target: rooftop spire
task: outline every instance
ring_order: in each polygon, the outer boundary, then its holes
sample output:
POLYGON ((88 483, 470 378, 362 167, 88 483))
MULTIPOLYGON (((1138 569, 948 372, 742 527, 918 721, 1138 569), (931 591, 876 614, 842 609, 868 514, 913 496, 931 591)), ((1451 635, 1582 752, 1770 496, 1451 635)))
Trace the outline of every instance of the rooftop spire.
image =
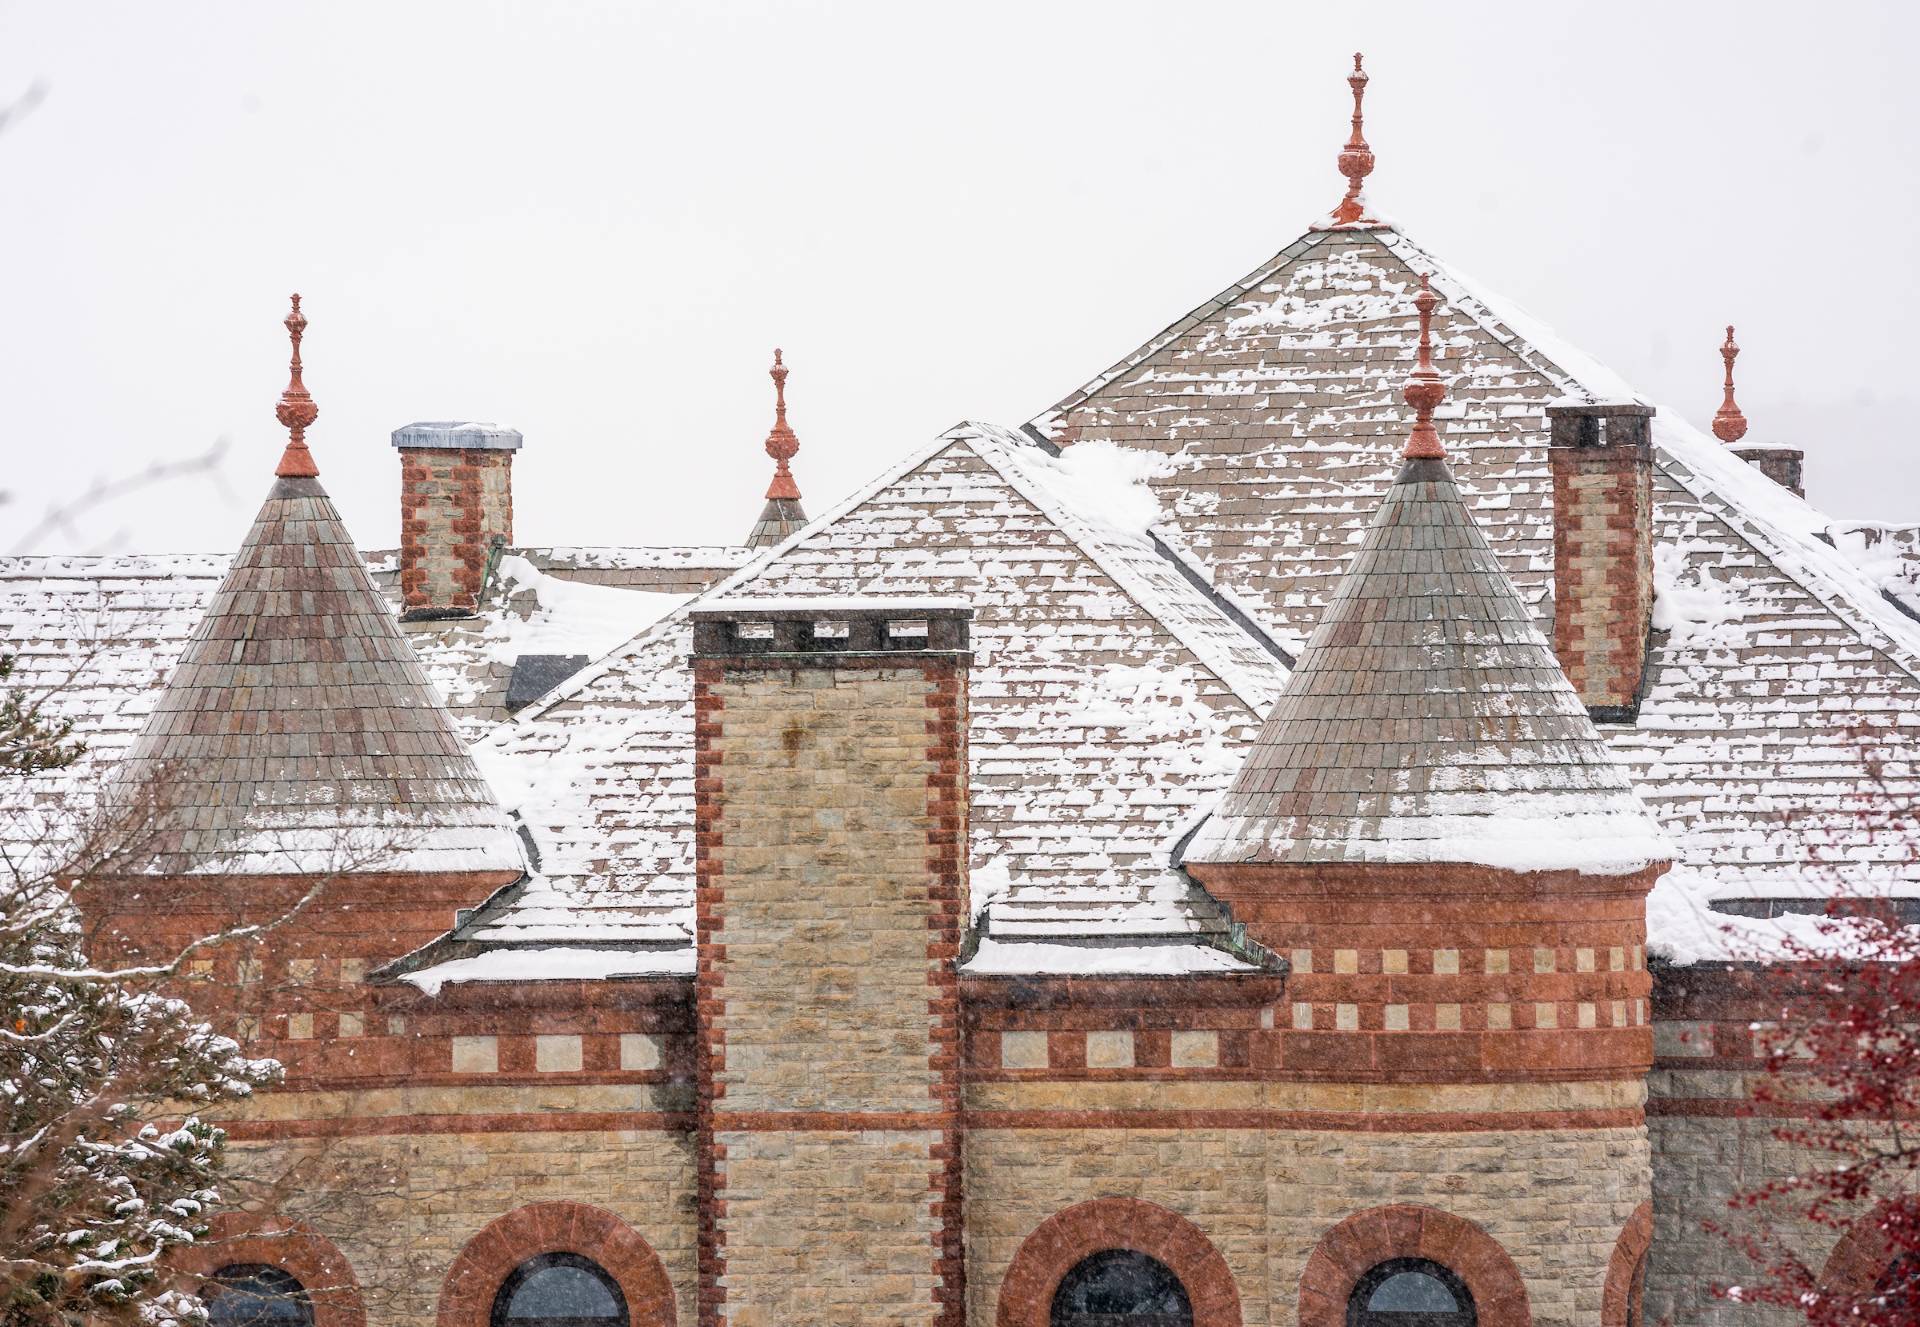
POLYGON ((1748 424, 1735 399, 1734 371, 1733 367, 1740 350, 1734 339, 1734 327, 1728 324, 1726 339, 1720 348, 1725 367, 1723 403, 1712 420, 1712 431, 1723 443, 1732 444, 1743 438, 1748 429, 1748 424))
POLYGON ((760 547, 779 542, 806 525, 806 517, 800 502, 800 493, 788 463, 800 448, 797 436, 787 422, 784 388, 789 370, 784 364, 782 351, 776 348, 770 374, 776 388, 776 418, 765 442, 765 451, 776 461, 776 469, 766 494, 767 502, 747 542, 747 547, 760 547))
POLYGON ((1362 199, 1363 182, 1373 169, 1376 160, 1363 135, 1363 99, 1369 78, 1362 66, 1362 53, 1356 52, 1354 56, 1354 70, 1347 78, 1354 100, 1350 137, 1338 158, 1339 169, 1348 181, 1347 193, 1331 215, 1335 225, 1355 224, 1367 219, 1362 199))
POLYGON ((776 471, 765 496, 769 499, 800 499, 800 494, 789 467, 789 462, 799 449, 797 436, 787 423, 784 385, 790 370, 784 365, 782 350, 775 348, 774 363, 770 371, 776 390, 776 419, 765 443, 765 451, 776 460, 776 471))
POLYGON ((316 478, 320 472, 304 440, 305 429, 317 419, 318 409, 303 384, 300 346, 307 320, 300 311, 300 294, 291 295, 291 312, 284 321, 292 343, 289 384, 282 394, 276 410, 277 420, 289 430, 290 438, 275 473, 279 478, 316 478))
POLYGON ((1419 315, 1420 331, 1417 363, 1403 390, 1403 399, 1416 410, 1415 424, 1402 454, 1406 459, 1445 459, 1446 452, 1433 423, 1434 411, 1446 396, 1446 388, 1434 365, 1432 357, 1431 328, 1432 313, 1440 301, 1430 288, 1428 276, 1422 273, 1420 292, 1414 300, 1419 315))

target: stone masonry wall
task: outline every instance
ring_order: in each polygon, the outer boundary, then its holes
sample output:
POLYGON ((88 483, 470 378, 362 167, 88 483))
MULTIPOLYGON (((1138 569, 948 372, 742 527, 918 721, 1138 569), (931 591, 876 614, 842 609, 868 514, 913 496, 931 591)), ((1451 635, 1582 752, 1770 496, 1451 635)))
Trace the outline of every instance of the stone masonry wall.
MULTIPOLYGON (((358 1281, 368 1323, 384 1327, 436 1327, 437 1304, 455 1259, 473 1238, 499 1217, 531 1203, 560 1200, 603 1207, 627 1221, 661 1259, 675 1290, 677 1321, 693 1322, 695 1273, 694 1160, 691 1132, 684 1130, 553 1130, 541 1128, 408 1133, 342 1138, 239 1142, 233 1146, 231 1169, 241 1176, 289 1177, 294 1181, 277 1185, 276 1214, 305 1221, 340 1248, 358 1281), (327 1176, 335 1182, 316 1186, 313 1179, 327 1176)), ((257 1192, 259 1185, 240 1183, 235 1197, 257 1192)), ((524 1257, 550 1250, 527 1248, 524 1257)))
POLYGON ((700 947, 697 987, 702 1190, 701 1323, 753 1326, 959 1323, 958 986, 954 971, 960 903, 958 845, 963 842, 964 672, 954 659, 849 659, 696 659, 696 714, 700 947))
POLYGON ((406 615, 471 612, 477 607, 491 542, 497 536, 508 544, 512 543, 511 450, 403 449, 402 454, 400 578, 406 615))
POLYGON ((969 1323, 974 1327, 995 1325, 1000 1285, 1018 1248, 1040 1222, 1071 1204, 1102 1196, 1136 1197, 1174 1211, 1199 1226, 1233 1271, 1246 1327, 1294 1327, 1301 1274, 1318 1240, 1350 1213, 1398 1201, 1437 1207, 1479 1225, 1505 1248, 1524 1278, 1535 1327, 1594 1327, 1608 1265, 1620 1233, 1647 1191, 1647 1142, 1641 1129, 1549 1130, 1519 1132, 1371 1133, 1293 1130, 1150 1128, 988 1130, 975 1126, 967 1133, 969 1323))

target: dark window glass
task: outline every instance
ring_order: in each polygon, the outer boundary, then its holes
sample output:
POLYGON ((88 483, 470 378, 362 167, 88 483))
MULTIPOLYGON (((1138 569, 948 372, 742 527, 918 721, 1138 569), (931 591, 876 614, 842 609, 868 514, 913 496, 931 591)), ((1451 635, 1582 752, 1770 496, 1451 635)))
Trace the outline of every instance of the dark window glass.
POLYGON ((628 1327, 627 1307, 618 1286, 604 1270, 591 1260, 567 1252, 541 1255, 520 1265, 505 1281, 495 1299, 491 1317, 493 1327, 628 1327))
POLYGON ((1192 1327, 1192 1313, 1187 1293, 1176 1276, 1162 1262, 1129 1250, 1108 1250, 1089 1256, 1070 1270, 1060 1283, 1050 1309, 1050 1327, 1192 1327))
POLYGON ((1350 1297, 1347 1317, 1348 1327, 1473 1327, 1477 1321, 1471 1296, 1457 1276, 1441 1265, 1420 1259, 1395 1259, 1378 1265, 1361 1278, 1350 1297))
POLYGON ((296 1278, 279 1268, 264 1264, 232 1264, 218 1270, 204 1293, 211 1327, 311 1327, 313 1320, 311 1303, 304 1287, 296 1278))

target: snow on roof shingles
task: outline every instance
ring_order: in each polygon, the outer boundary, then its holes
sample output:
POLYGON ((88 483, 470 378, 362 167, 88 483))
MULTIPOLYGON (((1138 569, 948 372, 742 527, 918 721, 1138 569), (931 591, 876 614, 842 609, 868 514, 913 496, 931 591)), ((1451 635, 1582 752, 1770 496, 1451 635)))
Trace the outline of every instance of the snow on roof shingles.
MULTIPOLYGON (((1171 865, 1171 848, 1201 806, 1222 789, 1284 675, 1284 667, 1155 549, 1144 530, 1074 516, 1056 487, 1075 484, 1050 470, 1046 454, 1014 433, 966 425, 712 591, 711 597, 961 596, 975 607, 970 689, 973 861, 991 932, 1008 938, 1215 934, 1223 920, 1171 865)), ((579 903, 581 922, 599 927, 620 916, 638 927, 691 923, 691 719, 685 614, 674 615, 485 743, 481 760, 533 828, 547 873, 579 903)), ((544 909, 537 921, 515 906, 471 939, 516 940, 523 925, 551 926, 561 913, 544 909)))
MULTIPOLYGON (((1067 445, 1104 440, 1163 453, 1170 463, 1154 482, 1193 551, 1280 634, 1309 631, 1387 485, 1408 417, 1394 391, 1413 353, 1415 273, 1428 272, 1445 299, 1438 321, 1450 402, 1441 412, 1455 473, 1488 540, 1544 625, 1550 612, 1552 511, 1544 405, 1561 394, 1632 395, 1626 384, 1514 308, 1488 297, 1392 229, 1310 234, 1035 420, 1038 430, 1067 445)), ((1848 557, 1817 540, 1825 519, 1668 411, 1655 418, 1657 524, 1668 612, 1705 575, 1739 608, 1706 633, 1688 625, 1656 637, 1641 722, 1605 733, 1683 856, 1661 888, 1686 890, 1696 912, 1712 894, 1780 895, 1832 891, 1841 880, 1911 891, 1920 881, 1911 833, 1889 834, 1864 808, 1920 794, 1909 750, 1920 717, 1915 628, 1848 557)))

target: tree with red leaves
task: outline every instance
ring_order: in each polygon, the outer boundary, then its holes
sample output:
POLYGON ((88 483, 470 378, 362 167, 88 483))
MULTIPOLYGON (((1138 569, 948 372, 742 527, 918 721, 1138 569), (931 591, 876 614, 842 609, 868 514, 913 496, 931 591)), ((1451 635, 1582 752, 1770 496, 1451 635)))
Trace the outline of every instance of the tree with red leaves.
POLYGON ((1724 1300, 1788 1308, 1814 1327, 1914 1327, 1920 1320, 1920 928, 1907 925, 1892 904, 1838 897, 1808 929, 1789 932, 1768 964, 1776 983, 1777 1019, 1754 1027, 1767 1072, 1753 1093, 1757 1108, 1786 1107, 1771 1135, 1810 1158, 1810 1168, 1740 1193, 1731 1202, 1735 1215, 1720 1232, 1753 1261, 1758 1274, 1750 1283, 1715 1288, 1724 1300), (1806 1258, 1806 1246, 1828 1247, 1830 1240, 1809 1238, 1808 1226, 1833 1232, 1849 1243, 1850 1265, 1838 1276, 1806 1258))

